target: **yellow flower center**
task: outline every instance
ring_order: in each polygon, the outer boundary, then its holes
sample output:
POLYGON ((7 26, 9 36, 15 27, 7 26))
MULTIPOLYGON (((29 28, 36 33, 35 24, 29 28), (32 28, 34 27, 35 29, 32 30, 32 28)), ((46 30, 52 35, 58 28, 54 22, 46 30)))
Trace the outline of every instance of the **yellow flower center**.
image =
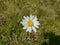
POLYGON ((32 20, 28 21, 28 26, 32 27, 34 25, 32 21, 30 21, 32 20))

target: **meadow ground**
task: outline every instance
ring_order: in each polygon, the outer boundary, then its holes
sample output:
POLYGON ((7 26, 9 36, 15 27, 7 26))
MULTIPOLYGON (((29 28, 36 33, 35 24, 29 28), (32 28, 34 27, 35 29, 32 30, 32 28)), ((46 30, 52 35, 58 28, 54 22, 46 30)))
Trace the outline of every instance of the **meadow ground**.
POLYGON ((0 45, 60 45, 60 0, 0 0, 0 45), (22 25, 20 24, 21 20, 22 22, 23 16, 29 16, 30 14, 35 15, 37 16, 39 21, 41 25, 40 25, 38 30, 37 28, 37 34, 36 37, 33 33, 35 32, 33 32, 30 34, 25 31, 27 30, 24 30, 22 25))

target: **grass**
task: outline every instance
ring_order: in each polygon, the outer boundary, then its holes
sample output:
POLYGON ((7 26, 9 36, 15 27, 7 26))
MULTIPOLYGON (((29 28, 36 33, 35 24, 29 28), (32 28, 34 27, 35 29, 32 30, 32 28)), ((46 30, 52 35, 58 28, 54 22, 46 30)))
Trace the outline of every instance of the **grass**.
POLYGON ((60 45, 60 42, 59 44, 60 40, 60 0, 0 0, 0 45, 60 45), (31 34, 28 33, 24 30, 21 28, 23 27, 20 23, 20 22, 23 18, 23 16, 29 16, 31 14, 36 15, 37 16, 40 23, 41 24, 39 29, 36 30, 38 31, 36 36, 35 37, 33 33, 31 34))

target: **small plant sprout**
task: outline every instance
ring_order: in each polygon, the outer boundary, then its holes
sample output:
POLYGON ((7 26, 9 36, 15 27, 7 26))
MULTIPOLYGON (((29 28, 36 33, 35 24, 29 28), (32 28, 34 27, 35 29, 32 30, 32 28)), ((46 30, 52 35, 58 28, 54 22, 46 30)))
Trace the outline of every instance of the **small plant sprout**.
POLYGON ((30 32, 31 34, 32 30, 35 32, 37 32, 36 28, 39 28, 40 23, 39 22, 37 19, 37 16, 33 16, 31 13, 31 15, 26 17, 24 16, 23 15, 24 20, 23 18, 21 24, 24 26, 23 29, 26 29, 26 32, 30 32))

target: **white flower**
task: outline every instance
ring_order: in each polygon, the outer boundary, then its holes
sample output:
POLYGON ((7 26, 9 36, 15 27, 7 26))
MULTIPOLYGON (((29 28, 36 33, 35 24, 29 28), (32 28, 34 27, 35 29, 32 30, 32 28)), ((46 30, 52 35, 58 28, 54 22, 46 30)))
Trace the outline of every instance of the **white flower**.
POLYGON ((26 32, 30 32, 31 34, 32 30, 35 32, 37 32, 36 28, 39 28, 38 24, 39 25, 40 25, 38 19, 37 21, 37 16, 30 15, 30 17, 26 16, 28 17, 23 16, 24 19, 22 20, 21 24, 24 26, 23 29, 26 29, 26 32))

